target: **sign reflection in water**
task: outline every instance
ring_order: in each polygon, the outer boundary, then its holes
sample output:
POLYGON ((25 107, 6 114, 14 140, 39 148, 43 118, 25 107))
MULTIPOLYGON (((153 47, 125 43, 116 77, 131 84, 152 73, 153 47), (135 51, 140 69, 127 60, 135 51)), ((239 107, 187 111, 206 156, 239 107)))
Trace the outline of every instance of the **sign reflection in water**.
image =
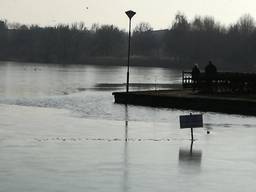
POLYGON ((179 166, 185 170, 188 169, 187 171, 191 171, 191 170, 195 171, 196 170, 200 170, 201 163, 202 159, 202 152, 201 150, 197 150, 193 149, 193 141, 191 141, 191 143, 190 148, 180 148, 179 151, 179 166))

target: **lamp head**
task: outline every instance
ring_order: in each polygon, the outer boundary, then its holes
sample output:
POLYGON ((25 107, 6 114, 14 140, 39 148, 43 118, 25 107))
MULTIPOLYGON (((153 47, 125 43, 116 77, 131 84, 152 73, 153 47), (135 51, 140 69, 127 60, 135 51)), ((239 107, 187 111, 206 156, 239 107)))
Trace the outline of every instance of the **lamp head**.
POLYGON ((131 18, 137 13, 131 10, 130 10, 125 12, 126 14, 129 18, 129 19, 133 19, 131 18))

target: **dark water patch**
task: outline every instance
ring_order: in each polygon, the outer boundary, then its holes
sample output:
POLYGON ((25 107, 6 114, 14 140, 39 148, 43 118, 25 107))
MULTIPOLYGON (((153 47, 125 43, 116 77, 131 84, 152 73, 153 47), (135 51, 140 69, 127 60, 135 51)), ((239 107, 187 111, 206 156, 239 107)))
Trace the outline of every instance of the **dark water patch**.
POLYGON ((120 88, 116 87, 93 87, 91 88, 78 88, 76 89, 80 92, 91 91, 116 91, 124 89, 121 87, 120 88))

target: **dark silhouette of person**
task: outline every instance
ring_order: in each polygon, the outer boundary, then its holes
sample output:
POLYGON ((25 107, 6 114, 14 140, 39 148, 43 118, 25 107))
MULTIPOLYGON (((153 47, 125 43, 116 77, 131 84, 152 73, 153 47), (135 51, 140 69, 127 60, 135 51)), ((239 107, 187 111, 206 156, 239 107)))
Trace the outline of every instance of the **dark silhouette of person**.
POLYGON ((215 65, 213 65, 212 61, 209 61, 208 65, 205 67, 205 72, 208 77, 214 77, 217 73, 217 69, 215 65))
POLYGON ((205 76, 207 84, 206 87, 207 85, 207 90, 211 92, 213 91, 213 83, 214 79, 216 79, 217 72, 217 68, 216 67, 212 62, 213 61, 209 61, 208 65, 205 68, 205 76))
POLYGON ((197 64, 196 63, 192 69, 192 76, 193 86, 193 90, 196 90, 197 89, 199 85, 200 75, 200 71, 197 64))

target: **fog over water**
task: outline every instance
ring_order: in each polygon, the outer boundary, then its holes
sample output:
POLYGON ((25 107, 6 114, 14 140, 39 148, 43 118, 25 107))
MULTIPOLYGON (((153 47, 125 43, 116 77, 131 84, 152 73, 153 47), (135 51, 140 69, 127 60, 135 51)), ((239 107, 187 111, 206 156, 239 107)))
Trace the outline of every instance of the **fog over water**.
MULTIPOLYGON (((196 140, 192 146, 190 142, 190 130, 179 130, 179 115, 186 114, 190 112, 173 109, 118 105, 114 103, 112 91, 125 91, 126 67, 104 67, 88 65, 84 66, 78 65, 65 66, 50 64, 0 62, 0 179, 1 191, 43 191, 107 191, 111 192, 128 191, 244 191, 254 191, 255 187, 256 165, 255 161, 256 153, 256 118, 253 117, 215 113, 204 113, 204 128, 194 130, 196 140), (210 134, 205 133, 209 130, 210 134)), ((131 67, 131 90, 140 90, 149 89, 153 90, 171 88, 170 84, 177 84, 181 82, 181 71, 161 68, 153 68, 131 67)))

